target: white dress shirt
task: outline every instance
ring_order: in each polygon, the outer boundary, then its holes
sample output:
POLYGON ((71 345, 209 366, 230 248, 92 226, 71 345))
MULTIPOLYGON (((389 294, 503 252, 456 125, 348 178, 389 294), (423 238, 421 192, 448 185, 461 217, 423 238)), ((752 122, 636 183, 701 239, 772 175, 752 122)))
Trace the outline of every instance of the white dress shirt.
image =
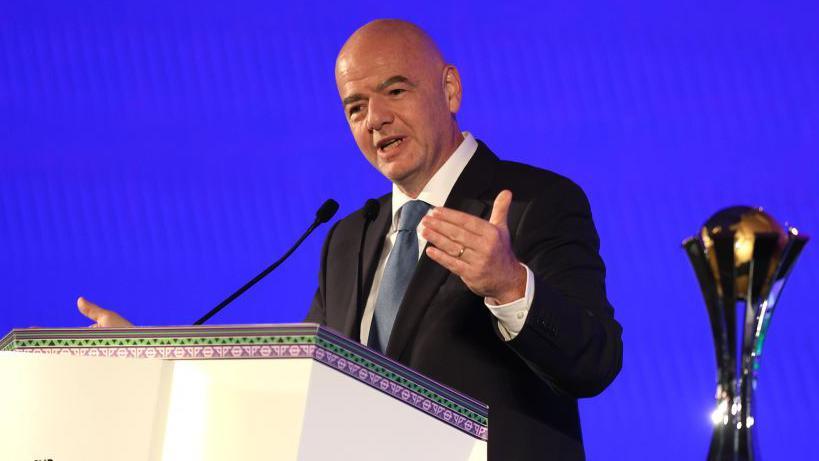
MULTIPOLYGON (((386 263, 395 242, 401 207, 410 200, 422 200, 434 207, 444 206, 453 186, 477 149, 478 143, 470 133, 464 132, 464 139, 457 149, 428 182, 418 196, 414 199, 404 194, 393 183, 392 194, 392 224, 385 238, 384 246, 374 276, 373 284, 368 296, 360 327, 360 339, 362 343, 367 344, 376 301, 386 263)), ((524 297, 504 305, 492 305, 486 297, 484 303, 490 311, 499 321, 499 329, 506 340, 514 338, 523 327, 534 296, 534 276, 529 268, 523 265, 528 273, 524 297)), ((422 255, 427 242, 421 235, 422 228, 419 224, 417 231, 419 253, 418 258, 422 255)))

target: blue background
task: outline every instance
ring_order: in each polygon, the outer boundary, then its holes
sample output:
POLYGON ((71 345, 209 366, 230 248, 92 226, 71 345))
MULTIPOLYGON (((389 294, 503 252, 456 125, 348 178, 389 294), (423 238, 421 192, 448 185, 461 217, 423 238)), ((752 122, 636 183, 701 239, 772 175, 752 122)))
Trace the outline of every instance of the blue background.
MULTIPOLYGON (((503 157, 544 167, 571 177, 588 192, 601 238, 610 297, 624 330, 625 357, 622 373, 604 395, 580 402, 589 459, 702 459, 708 447, 715 380, 714 360, 707 317, 692 270, 679 244, 718 209, 735 204, 761 205, 776 217, 808 233, 819 232, 819 47, 816 2, 685 2, 671 7, 663 2, 449 2, 419 1, 399 8, 382 1, 281 3, 262 1, 3 2, 0 14, 0 334, 14 327, 87 325, 73 305, 81 294, 142 324, 188 324, 271 262, 301 233, 324 198, 334 197, 342 204, 341 217, 390 187, 360 155, 348 130, 333 80, 333 59, 347 35, 371 18, 399 16, 427 28, 461 72, 465 91, 460 123, 503 157)), ((799 459, 813 454, 819 383, 815 287, 819 285, 819 258, 812 242, 799 261, 774 318, 759 379, 757 419, 762 453, 768 459, 799 459)), ((214 319, 217 323, 295 322, 303 317, 313 294, 324 227, 279 270, 214 319)))

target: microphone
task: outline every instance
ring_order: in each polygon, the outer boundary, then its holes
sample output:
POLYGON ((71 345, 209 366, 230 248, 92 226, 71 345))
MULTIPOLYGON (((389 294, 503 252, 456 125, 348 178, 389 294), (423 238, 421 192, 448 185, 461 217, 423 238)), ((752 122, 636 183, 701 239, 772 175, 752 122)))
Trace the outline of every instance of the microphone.
POLYGON ((357 285, 358 289, 357 308, 358 314, 362 313, 365 307, 366 298, 363 292, 363 254, 365 241, 369 225, 375 220, 378 215, 380 209, 380 205, 378 201, 374 199, 368 199, 365 203, 363 208, 364 220, 365 218, 360 244, 358 256, 357 285))
POLYGON ((287 259, 314 230, 320 225, 330 220, 335 214, 340 206, 334 199, 327 199, 317 211, 314 221, 289 250, 285 254, 247 283, 225 299, 206 314, 192 324, 195 325, 201 325, 212 317, 271 272, 287 259))
MULTIPOLYGON (((339 205, 334 199, 327 199, 317 211, 315 219, 313 223, 307 232, 307 235, 318 226, 330 220, 339 209, 339 205)), ((298 246, 303 238, 297 242, 295 246, 298 246)))

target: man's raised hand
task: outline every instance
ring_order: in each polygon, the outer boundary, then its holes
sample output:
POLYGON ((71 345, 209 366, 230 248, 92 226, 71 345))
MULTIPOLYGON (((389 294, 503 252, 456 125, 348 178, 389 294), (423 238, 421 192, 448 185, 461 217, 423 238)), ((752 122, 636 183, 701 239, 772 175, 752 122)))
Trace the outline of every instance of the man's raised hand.
POLYGON ((458 211, 441 207, 435 208, 422 220, 423 228, 422 235, 431 245, 427 247, 426 254, 433 260, 460 277, 471 291, 480 296, 488 298, 496 304, 505 304, 524 297, 526 284, 526 270, 520 263, 512 250, 507 221, 512 198, 512 191, 504 190, 499 193, 495 200, 489 221, 458 211))
POLYGON ((95 322, 95 323, 89 326, 92 328, 120 328, 133 327, 133 324, 115 312, 103 308, 89 301, 82 297, 77 298, 77 307, 82 314, 95 322))

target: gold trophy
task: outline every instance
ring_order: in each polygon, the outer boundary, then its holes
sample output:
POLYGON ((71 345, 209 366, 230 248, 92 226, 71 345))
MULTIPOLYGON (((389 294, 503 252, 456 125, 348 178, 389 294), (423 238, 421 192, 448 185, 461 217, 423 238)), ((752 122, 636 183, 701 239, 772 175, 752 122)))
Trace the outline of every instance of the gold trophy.
POLYGON ((796 228, 788 227, 787 231, 762 209, 744 206, 734 206, 719 211, 706 221, 699 234, 684 240, 683 246, 693 266, 707 307, 716 353, 717 375, 716 408, 712 414, 714 428, 707 460, 751 461, 758 458, 753 435, 755 426, 753 414, 755 381, 763 346, 775 307, 795 262, 808 240, 808 236, 800 235, 796 228), (737 323, 737 308, 743 313, 740 327, 737 323), (742 336, 738 345, 737 332, 742 336))

